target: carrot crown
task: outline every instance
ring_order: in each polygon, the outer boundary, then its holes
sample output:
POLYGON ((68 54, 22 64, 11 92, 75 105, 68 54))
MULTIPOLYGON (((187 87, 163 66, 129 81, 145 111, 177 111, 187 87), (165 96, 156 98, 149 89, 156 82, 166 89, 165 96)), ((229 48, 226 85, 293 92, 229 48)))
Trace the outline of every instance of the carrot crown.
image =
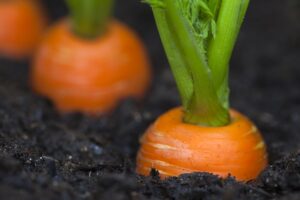
POLYGON ((250 0, 145 0, 143 1, 151 5, 159 32, 173 73, 179 90, 185 112, 184 121, 188 123, 207 126, 223 126, 230 123, 229 108, 229 96, 228 79, 229 63, 235 43, 250 0))
POLYGON ((91 39, 95 38, 102 34, 105 30, 107 22, 110 18, 114 0, 66 0, 68 6, 70 10, 72 23, 72 28, 75 33, 79 36, 84 38, 91 39))

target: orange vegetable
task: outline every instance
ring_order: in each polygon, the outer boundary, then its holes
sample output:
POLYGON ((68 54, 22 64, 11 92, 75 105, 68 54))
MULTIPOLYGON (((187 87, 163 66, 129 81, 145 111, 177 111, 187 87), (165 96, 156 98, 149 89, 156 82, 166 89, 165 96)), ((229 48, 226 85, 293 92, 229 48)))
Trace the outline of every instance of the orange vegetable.
POLYGON ((46 24, 46 20, 41 8, 39 4, 34 0, 5 0, 0 2, 0 52, 1 56, 2 56, 20 59, 31 55, 35 49, 38 43, 45 28, 46 24))
POLYGON ((245 181, 253 179, 267 166, 267 157, 265 145, 260 133, 254 124, 247 118, 241 114, 233 110, 230 111, 232 121, 229 125, 221 127, 204 127, 188 124, 182 122, 183 112, 181 108, 176 108, 163 115, 152 125, 141 139, 141 148, 137 157, 137 173, 148 176, 152 168, 157 169, 162 177, 175 176, 185 173, 198 172, 209 172, 225 178, 229 174, 235 176, 238 180, 245 181))
POLYGON ((141 140, 141 148, 137 157, 137 173, 148 176, 152 168, 157 169, 162 177, 175 176, 185 173, 198 172, 209 172, 225 178, 229 173, 242 181, 247 181, 255 178, 267 166, 267 156, 265 144, 256 126, 242 114, 230 109, 228 80, 229 70, 229 63, 236 40, 250 0, 216 0, 212 1, 194 0, 145 0, 152 8, 160 35, 182 100, 182 108, 174 109, 163 115, 151 126, 141 140))
POLYGON ((144 48, 141 42, 133 32, 127 26, 115 21, 109 22, 105 32, 98 37, 90 40, 79 37, 71 30, 71 22, 67 19, 60 22, 50 29, 43 41, 35 57, 31 74, 32 85, 36 92, 51 99, 59 110, 63 112, 70 111, 80 111, 91 114, 95 114, 107 112, 113 109, 118 103, 121 100, 128 97, 141 98, 148 87, 150 79, 150 69, 148 59, 144 48))

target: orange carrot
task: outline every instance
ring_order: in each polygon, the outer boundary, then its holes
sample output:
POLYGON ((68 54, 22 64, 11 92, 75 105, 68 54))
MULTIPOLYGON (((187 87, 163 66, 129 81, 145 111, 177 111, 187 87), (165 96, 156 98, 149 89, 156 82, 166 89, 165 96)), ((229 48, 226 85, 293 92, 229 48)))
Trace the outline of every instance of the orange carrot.
POLYGON ((247 181, 253 179, 266 167, 267 161, 267 157, 265 145, 260 133, 256 127, 248 118, 233 110, 231 110, 232 123, 223 127, 204 127, 182 123, 183 113, 182 108, 176 108, 163 115, 152 125, 141 139, 141 148, 137 157, 137 172, 144 175, 149 175, 152 168, 157 169, 162 177, 175 176, 185 173, 198 172, 207 172, 215 174, 225 178, 229 174, 234 176, 239 180, 247 181))
POLYGON ((46 26, 46 20, 44 15, 40 6, 36 0, 6 0, 4 1, 0 1, 0 55, 3 56, 17 59, 21 59, 32 55, 37 45, 46 26))
POLYGON ((120 22, 114 21, 107 21, 104 31, 92 38, 74 31, 73 21, 66 19, 61 21, 51 28, 44 39, 35 57, 31 75, 32 85, 35 91, 44 96, 52 100, 58 109, 63 112, 75 111, 79 111, 90 114, 102 114, 110 111, 116 107, 120 100, 130 97, 141 99, 149 85, 150 79, 150 71, 149 62, 143 45, 134 32, 120 22))
POLYGON ((199 172, 208 172, 224 177, 231 175, 242 181, 247 181, 255 178, 267 166, 267 156, 265 144, 260 133, 254 124, 246 117, 230 108, 228 83, 229 65, 230 58, 245 14, 250 0, 211 0, 207 1, 199 0, 144 0, 152 6, 157 25, 182 101, 182 107, 170 111, 158 118, 156 122, 147 130, 141 141, 141 147, 137 157, 137 173, 148 176, 152 168, 157 169, 162 177, 177 176, 184 173, 199 172))

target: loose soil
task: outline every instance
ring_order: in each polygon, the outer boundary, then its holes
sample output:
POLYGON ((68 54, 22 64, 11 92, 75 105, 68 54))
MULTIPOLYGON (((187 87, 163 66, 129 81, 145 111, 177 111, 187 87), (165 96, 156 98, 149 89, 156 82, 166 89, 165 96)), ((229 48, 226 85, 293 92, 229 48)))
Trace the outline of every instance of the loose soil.
MULTIPOLYGON (((157 172, 153 171, 151 177, 141 177, 135 174, 135 156, 139 146, 138 139, 147 127, 161 114, 173 107, 179 105, 178 95, 164 55, 149 7, 136 0, 119 0, 116 13, 118 18, 135 28, 148 47, 153 64, 155 77, 152 88, 143 102, 135 102, 129 99, 124 101, 115 112, 108 116, 95 118, 84 116, 78 113, 59 115, 49 101, 32 93, 28 83, 28 74, 29 62, 18 62, 5 59, 0 59, 0 199, 10 200, 15 199, 52 199, 77 200, 108 199, 112 200, 141 199, 274 199, 288 200, 300 199, 300 78, 300 28, 299 24, 300 14, 300 4, 298 0, 274 0, 252 1, 231 65, 231 81, 232 105, 255 121, 262 132, 268 146, 270 165, 257 179, 248 183, 238 183, 232 176, 224 180, 210 174, 202 173, 188 174, 162 181, 157 177, 157 172)), ((60 0, 44 1, 53 20, 63 15, 67 11, 60 0)))

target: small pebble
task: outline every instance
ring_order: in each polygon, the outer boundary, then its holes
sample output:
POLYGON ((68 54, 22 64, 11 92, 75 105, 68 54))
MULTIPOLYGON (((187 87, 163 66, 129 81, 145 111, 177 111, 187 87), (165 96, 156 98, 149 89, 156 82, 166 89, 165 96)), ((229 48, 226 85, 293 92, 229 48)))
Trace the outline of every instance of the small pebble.
POLYGON ((102 148, 95 144, 91 144, 90 147, 90 148, 95 155, 101 155, 103 152, 103 148, 102 148))

